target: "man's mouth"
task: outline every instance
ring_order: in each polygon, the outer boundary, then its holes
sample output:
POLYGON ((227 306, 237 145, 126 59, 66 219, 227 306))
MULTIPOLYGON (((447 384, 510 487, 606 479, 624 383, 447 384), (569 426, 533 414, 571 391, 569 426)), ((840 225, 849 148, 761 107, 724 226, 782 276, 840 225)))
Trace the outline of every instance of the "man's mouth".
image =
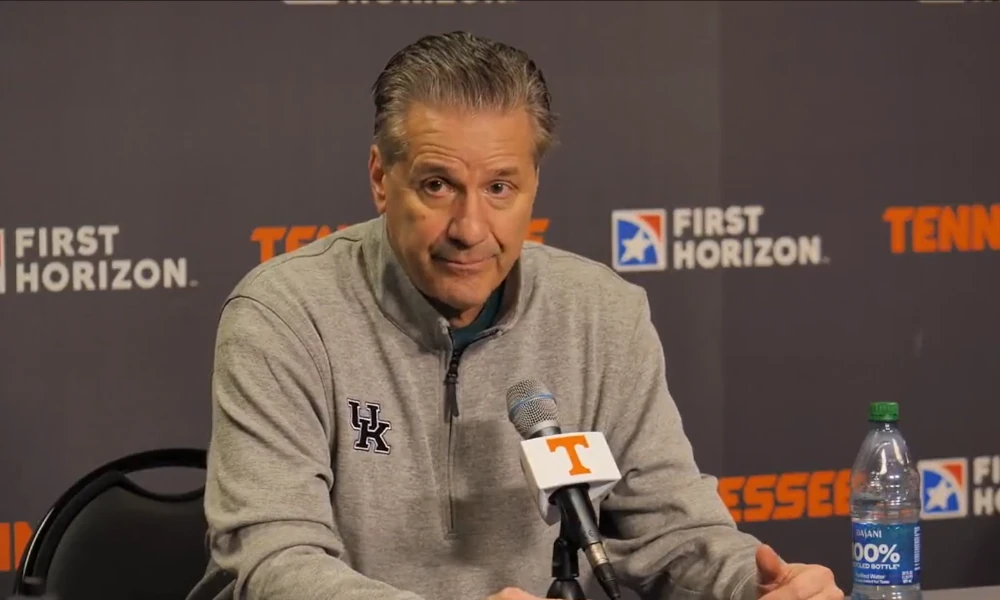
POLYGON ((436 257, 434 260, 449 270, 466 273, 478 271, 487 265, 491 257, 475 258, 469 258, 465 257, 459 258, 452 258, 436 257))

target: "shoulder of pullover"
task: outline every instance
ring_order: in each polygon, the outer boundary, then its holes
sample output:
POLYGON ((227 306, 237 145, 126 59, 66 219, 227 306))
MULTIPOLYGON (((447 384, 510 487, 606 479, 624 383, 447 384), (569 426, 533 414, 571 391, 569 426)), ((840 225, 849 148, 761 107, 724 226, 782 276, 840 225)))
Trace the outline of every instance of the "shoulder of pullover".
POLYGON ((329 295, 336 292, 342 283, 361 276, 358 263, 352 264, 351 258, 360 250, 366 224, 360 224, 335 232, 292 251, 275 257, 253 268, 238 282, 227 298, 227 302, 238 297, 247 297, 262 303, 280 314, 296 313, 302 310, 301 299, 317 294, 329 295))
POLYGON ((633 326, 646 312, 647 295, 644 288, 626 280, 609 266, 566 250, 531 242, 527 242, 522 253, 527 271, 535 277, 535 290, 543 295, 546 303, 574 313, 575 318, 596 318, 605 323, 612 322, 616 325, 627 323, 633 326))

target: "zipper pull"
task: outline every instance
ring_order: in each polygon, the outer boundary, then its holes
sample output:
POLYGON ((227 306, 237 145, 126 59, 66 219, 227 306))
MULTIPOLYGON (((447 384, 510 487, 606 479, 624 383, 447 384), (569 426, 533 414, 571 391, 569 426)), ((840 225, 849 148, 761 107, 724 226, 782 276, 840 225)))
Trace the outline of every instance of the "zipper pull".
POLYGON ((459 417, 459 411, 457 395, 457 387, 459 363, 461 356, 461 351, 456 351, 452 353, 445 379, 447 411, 449 418, 459 417))

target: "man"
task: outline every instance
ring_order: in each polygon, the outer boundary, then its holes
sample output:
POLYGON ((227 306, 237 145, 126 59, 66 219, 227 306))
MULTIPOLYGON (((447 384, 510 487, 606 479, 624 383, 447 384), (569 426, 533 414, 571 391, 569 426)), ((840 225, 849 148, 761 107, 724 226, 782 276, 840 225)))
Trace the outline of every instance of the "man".
POLYGON ((374 86, 375 136, 369 159, 370 184, 379 218, 347 229, 257 267, 237 286, 223 309, 217 340, 206 504, 212 563, 191 598, 294 600, 533 600, 549 588, 551 548, 559 527, 546 527, 533 508, 518 461, 518 434, 506 418, 505 390, 520 379, 544 381, 558 400, 564 429, 603 431, 624 476, 600 507, 602 529, 620 581, 646 597, 785 600, 843 598, 827 568, 784 563, 771 549, 737 530, 716 493, 715 480, 699 473, 665 380, 664 358, 644 291, 597 262, 525 240, 539 179, 539 161, 552 143, 554 120, 543 75, 522 51, 464 33, 424 37, 392 58, 374 86))

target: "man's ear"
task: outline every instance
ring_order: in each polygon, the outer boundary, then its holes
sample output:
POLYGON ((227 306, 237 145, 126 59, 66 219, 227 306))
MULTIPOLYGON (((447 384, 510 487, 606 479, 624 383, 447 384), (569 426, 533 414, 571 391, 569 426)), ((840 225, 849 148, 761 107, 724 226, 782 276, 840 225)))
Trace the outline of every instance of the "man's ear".
POLYGON ((383 164, 383 158, 377 146, 373 144, 370 151, 369 166, 369 176, 373 199, 378 214, 383 215, 386 209, 386 181, 388 174, 383 164))

